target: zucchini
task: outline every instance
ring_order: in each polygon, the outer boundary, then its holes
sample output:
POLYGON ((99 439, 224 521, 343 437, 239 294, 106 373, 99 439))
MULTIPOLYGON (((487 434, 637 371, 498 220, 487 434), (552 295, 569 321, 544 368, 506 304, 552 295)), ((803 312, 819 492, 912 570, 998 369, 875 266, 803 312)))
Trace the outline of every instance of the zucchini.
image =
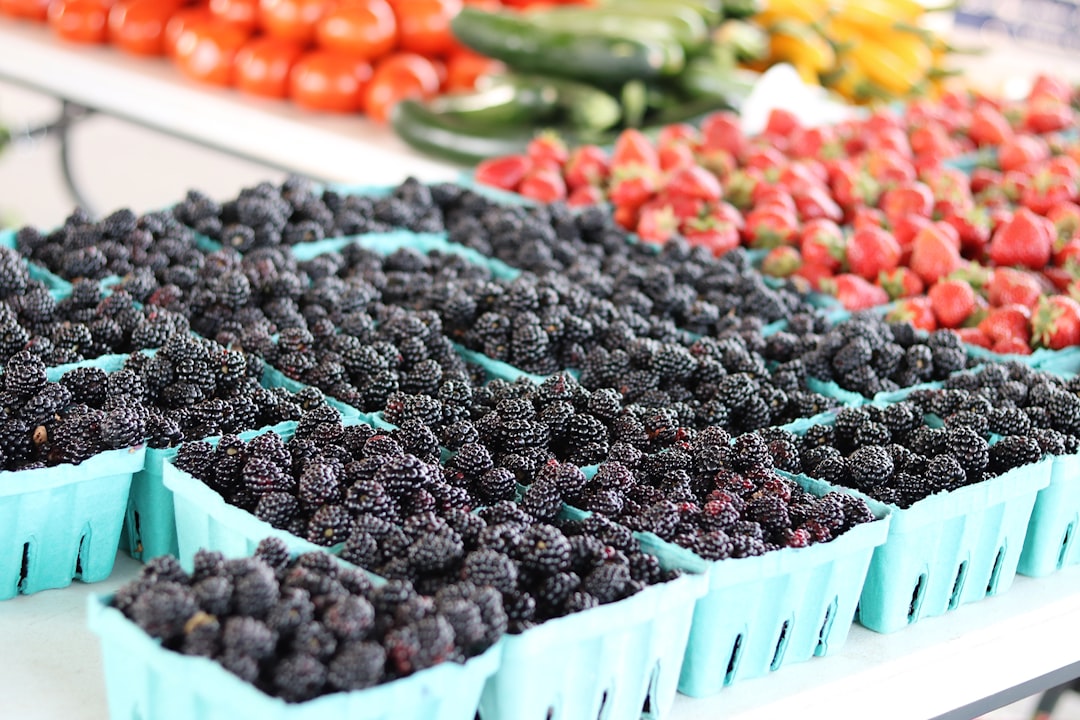
POLYGON ((508 125, 526 125, 546 122, 557 115, 560 108, 556 89, 549 84, 541 84, 517 77, 508 75, 491 78, 487 86, 475 92, 437 96, 428 103, 428 110, 451 120, 467 122, 471 126, 482 127, 504 127, 508 125))
POLYGON ((638 5, 655 8, 659 11, 675 8, 682 8, 700 16, 709 28, 719 24, 725 17, 721 0, 601 0, 602 7, 618 8, 624 5, 638 5))
POLYGON ((535 132, 533 127, 512 127, 499 130, 472 126, 467 123, 432 110, 419 101, 407 99, 399 102, 393 107, 390 116, 391 125, 399 137, 412 147, 422 152, 464 165, 473 165, 486 158, 524 153, 535 132))
POLYGON ((534 26, 549 29, 574 30, 586 27, 590 33, 609 35, 613 37, 652 38, 661 37, 679 43, 688 54, 702 48, 709 41, 709 29, 701 15, 679 5, 665 6, 631 0, 614 5, 583 9, 579 7, 559 7, 529 14, 534 26))
POLYGON ((668 39, 647 40, 590 33, 587 22, 571 29, 546 28, 535 26, 530 15, 507 12, 485 12, 466 5, 452 21, 451 28, 458 40, 476 52, 504 62, 514 70, 541 73, 591 82, 607 86, 618 86, 632 79, 646 79, 678 74, 685 65, 685 54, 678 42, 668 39))
POLYGON ((731 108, 738 109, 748 96, 760 78, 760 74, 752 71, 717 64, 708 58, 700 58, 690 63, 685 72, 679 76, 678 83, 682 91, 693 99, 719 99, 728 103, 731 108))

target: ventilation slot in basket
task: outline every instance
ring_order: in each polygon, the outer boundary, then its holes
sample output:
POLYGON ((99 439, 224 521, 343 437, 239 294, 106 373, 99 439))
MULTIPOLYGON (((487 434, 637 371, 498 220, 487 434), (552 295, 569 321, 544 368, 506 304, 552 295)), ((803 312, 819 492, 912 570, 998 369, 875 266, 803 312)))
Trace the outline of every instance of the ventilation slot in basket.
POLYGON ((908 622, 911 623, 917 620, 924 594, 926 579, 926 575, 922 573, 919 577, 913 591, 911 602, 909 607, 908 622))
POLYGON ((838 606, 838 598, 834 597, 833 601, 826 609, 825 615, 819 631, 817 643, 814 653, 817 656, 824 656, 827 652, 828 646, 827 644, 833 622, 838 606))
POLYGON ((961 595, 966 577, 968 563, 965 561, 960 564, 955 578, 953 587, 948 606, 949 611, 954 609, 960 605, 961 595))
POLYGON ((30 542, 26 542, 23 547, 18 586, 20 591, 24 591, 29 569, 30 542))
POLYGON ((986 595, 993 595, 996 591, 999 580, 1001 568, 1006 550, 1006 546, 1002 546, 999 550, 995 559, 993 567, 986 591, 986 595))
POLYGON ((729 660, 724 681, 724 685, 730 685, 734 678, 741 656, 743 637, 742 633, 736 637, 729 660))
POLYGON ((786 620, 781 629, 770 666, 771 671, 778 670, 783 661, 783 657, 787 646, 789 635, 790 620, 786 620))
POLYGON ((1068 553, 1073 534, 1075 530, 1076 525, 1075 521, 1067 526, 1063 538, 1062 543, 1057 562, 1057 568, 1060 569, 1064 566, 1068 553))
POLYGON ((660 670, 660 663, 658 662, 652 671, 648 687, 648 691, 643 703, 642 712, 641 716, 643 720, 651 720, 656 717, 653 713, 654 701, 654 697, 657 693, 660 670))
POLYGON ((602 695, 600 707, 597 716, 597 720, 605 720, 605 718, 609 709, 607 705, 608 695, 609 694, 607 690, 605 690, 602 695))

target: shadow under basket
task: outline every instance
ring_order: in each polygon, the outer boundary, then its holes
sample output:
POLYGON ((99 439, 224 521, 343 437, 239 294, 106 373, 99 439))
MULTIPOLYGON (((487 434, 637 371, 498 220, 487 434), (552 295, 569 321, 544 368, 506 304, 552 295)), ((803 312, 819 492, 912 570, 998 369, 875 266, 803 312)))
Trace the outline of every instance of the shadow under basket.
POLYGON ((1076 538, 1080 528, 1080 454, 1053 457, 1050 484, 1039 492, 1035 501, 1017 571, 1024 576, 1039 577, 1051 574, 1067 566, 1080 564, 1080 541, 1076 538))
POLYGON ((704 576, 688 574, 671 581, 653 585, 626 599, 545 622, 518 635, 504 635, 502 665, 486 685, 479 708, 482 720, 631 720, 666 717, 673 702, 695 602, 705 590, 704 576))
MULTIPOLYGON (((892 520, 887 541, 875 551, 860 600, 858 621, 867 628, 882 633, 898 631, 920 619, 942 615, 956 607, 1005 592, 1013 583, 1037 494, 1050 483, 1052 459, 1048 457, 1035 464, 1024 466, 983 482, 925 498, 906 509, 892 508, 892 520)), ((872 508, 890 507, 868 498, 872 508)), ((855 490, 837 489, 859 495, 855 490)))
POLYGON ((110 716, 114 720, 232 720, 257 717, 261 720, 325 720, 329 718, 349 718, 353 720, 473 720, 485 681, 499 667, 500 643, 464 664, 445 663, 404 678, 360 691, 332 693, 303 703, 291 704, 268 695, 235 676, 210 659, 185 655, 166 649, 109 604, 111 598, 91 596, 88 603, 88 626, 101 639, 110 716))
MULTIPOLYGON (((803 548, 785 548, 754 557, 709 562, 690 551, 650 535, 642 536, 643 545, 652 537, 650 551, 678 565, 693 568, 708 567, 709 590, 697 603, 678 688, 681 693, 696 697, 712 696, 737 681, 763 676, 786 666, 837 651, 846 641, 874 549, 885 541, 891 520, 886 508, 875 508, 876 521, 857 525, 833 540, 803 548)), ((821 496, 830 490, 821 482, 807 478, 796 478, 809 491, 821 496)))
POLYGON ((143 466, 145 447, 102 452, 78 465, 64 465, 33 470, 0 473, 0 600, 70 585, 73 579, 96 583, 108 578, 113 568, 133 474, 143 466))

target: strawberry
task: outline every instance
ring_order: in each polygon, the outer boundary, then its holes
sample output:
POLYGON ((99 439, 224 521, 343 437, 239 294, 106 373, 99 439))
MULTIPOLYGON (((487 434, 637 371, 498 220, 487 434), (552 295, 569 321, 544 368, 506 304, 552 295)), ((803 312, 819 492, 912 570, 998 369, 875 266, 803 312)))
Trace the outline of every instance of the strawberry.
POLYGON ((721 201, 710 206, 709 216, 715 219, 731 222, 741 233, 745 226, 745 219, 742 213, 734 206, 727 202, 721 201))
POLYGON ((1023 305, 1011 304, 992 308, 980 322, 978 326, 981 331, 994 342, 1008 338, 1021 338, 1025 344, 1029 343, 1031 332, 1030 322, 1031 316, 1031 308, 1023 305))
POLYGON ((773 139, 783 139, 785 143, 789 137, 801 128, 801 124, 797 115, 793 112, 779 108, 774 108, 770 112, 767 118, 765 127, 762 134, 773 139))
POLYGON ((1060 243, 1054 253, 1054 264, 1059 268, 1069 271, 1075 271, 1080 270, 1080 235, 1062 243, 1060 243))
POLYGON ((996 146, 1001 145, 1014 136, 1012 128, 1003 114, 995 107, 987 103, 979 103, 972 113, 971 123, 968 129, 968 136, 979 146, 996 146))
POLYGON ((895 238, 900 245, 902 250, 904 259, 903 262, 907 262, 914 243, 915 238, 922 229, 933 224, 929 218, 918 216, 905 216, 896 219, 892 226, 892 231, 895 238))
POLYGON ((739 209, 746 209, 751 205, 754 192, 763 177, 762 171, 745 168, 736 170, 727 176, 725 191, 725 199, 739 209))
POLYGON ((797 236, 798 228, 798 223, 794 214, 777 205, 758 206, 745 216, 745 228, 744 233, 750 246, 756 248, 771 248, 791 242, 797 236))
POLYGON ((654 199, 659 203, 670 206, 676 217, 681 221, 701 217, 706 211, 708 204, 703 200, 672 193, 668 188, 658 193, 654 199))
POLYGON ((722 193, 722 188, 716 177, 707 170, 696 165, 691 165, 677 170, 670 176, 664 188, 672 195, 702 200, 707 202, 720 200, 722 193))
POLYGON ((1003 338, 992 345, 990 349, 995 353, 1002 354, 1029 355, 1032 353, 1032 349, 1028 343, 1019 338, 1003 338))
POLYGON ((977 167, 972 172, 970 178, 970 188, 972 192, 977 194, 990 187, 994 187, 1000 184, 1002 179, 1002 173, 994 169, 983 167, 977 167))
POLYGON ((583 145, 572 149, 564 166, 564 176, 568 187, 572 190, 591 185, 603 185, 610 173, 608 154, 601 148, 595 145, 583 145))
POLYGON ((974 291, 968 283, 961 280, 943 280, 932 286, 927 294, 939 326, 947 328, 956 328, 963 324, 975 309, 976 301, 976 296, 974 291))
POLYGON ((485 160, 478 164, 474 173, 474 179, 479 184, 513 192, 516 190, 532 167, 532 161, 525 155, 513 155, 485 160))
POLYGON ((868 309, 888 302, 888 295, 883 289, 854 274, 847 273, 821 280, 820 285, 821 290, 834 296, 839 300, 845 309, 852 311, 868 309))
POLYGON ((802 259, 797 249, 790 246, 782 246, 771 249, 762 261, 761 270, 764 274, 776 277, 787 277, 795 273, 802 264, 802 259))
POLYGON ((846 253, 843 232, 836 223, 828 219, 820 218, 808 222, 803 225, 800 235, 799 247, 804 262, 820 264, 832 270, 838 269, 845 258, 846 253))
POLYGON ((1058 243, 1066 242, 1080 235, 1080 205, 1071 201, 1057 204, 1046 213, 1046 217, 1052 221, 1055 227, 1058 243))
POLYGON ((545 203, 549 203, 567 199, 567 187, 560 173, 556 170, 544 168, 538 168, 531 171, 527 174, 518 187, 517 191, 524 196, 545 203))
POLYGON ((787 158, 780 149, 772 145, 765 146, 751 146, 746 152, 744 161, 746 167, 768 172, 778 172, 788 163, 787 158))
POLYGON ((990 216, 984 208, 976 206, 960 213, 946 214, 942 219, 956 230, 960 240, 962 253, 968 257, 981 257, 990 238, 990 216))
POLYGON ((1025 108, 1024 127, 1032 132, 1040 134, 1050 133, 1070 127, 1074 121, 1073 113, 1067 100, 1062 100, 1046 96, 1031 99, 1025 108))
POLYGON ((839 222, 845 217, 843 211, 832 198, 824 187, 815 185, 795 194, 794 201, 800 220, 806 221, 823 218, 839 222))
POLYGON ((994 268, 990 279, 985 288, 989 302, 994 306, 1001 307, 1012 305, 1018 305, 1028 307, 1034 307, 1045 290, 1044 286, 1034 274, 1023 270, 1007 268, 994 268))
POLYGON ((648 138, 640 130, 629 128, 622 131, 617 138, 611 157, 611 165, 613 169, 628 166, 642 166, 654 170, 659 170, 659 159, 657 151, 648 138))
POLYGON ((934 196, 929 186, 919 181, 912 181, 896 185, 884 192, 880 200, 880 207, 892 223, 898 218, 913 215, 930 217, 934 204, 934 196))
POLYGON ((619 226, 628 231, 633 231, 637 226, 640 213, 640 206, 623 205, 614 207, 613 219, 619 226))
POLYGON ((1057 205, 1071 201, 1077 194, 1077 184, 1075 179, 1066 176, 1055 174, 1044 169, 1033 175, 1029 185, 1021 190, 1019 200, 1025 207, 1038 214, 1045 215, 1057 205))
POLYGON ((955 231, 950 225, 938 222, 918 231, 913 244, 910 267, 926 284, 931 285, 958 268, 962 262, 958 248, 959 241, 955 231))
POLYGON ((627 207, 638 208, 654 196, 656 189, 656 184, 652 173, 642 166, 635 167, 621 167, 614 170, 608 193, 609 200, 618 207, 627 207))
POLYGON ((593 185, 586 184, 578 187, 571 192, 567 199, 567 205, 574 207, 580 207, 600 204, 604 202, 605 198, 601 189, 593 185))
POLYGON ((1040 346, 1056 350, 1080 344, 1080 304, 1073 298, 1061 294, 1042 297, 1035 309, 1032 319, 1033 338, 1040 346))
POLYGON ((888 224, 888 220, 880 209, 873 207, 860 207, 855 212, 851 222, 854 229, 867 228, 880 228, 884 227, 888 224))
POLYGON ((694 152, 690 146, 685 144, 669 144, 660 147, 658 153, 660 168, 663 172, 671 172, 682 168, 697 167, 694 152))
POLYGON ((880 272, 877 281, 878 285, 885 289, 891 299, 913 297, 922 293, 925 287, 921 279, 908 267, 899 267, 891 272, 880 272))
POLYGON ((692 125, 685 123, 673 123, 662 128, 658 134, 657 139, 657 145, 660 149, 673 145, 684 145, 692 147, 698 146, 702 140, 702 136, 700 131, 692 125))
POLYGON ((1072 89, 1067 81, 1060 77, 1051 75, 1039 74, 1035 78, 1028 94, 1028 102, 1044 97, 1063 101, 1068 101, 1071 97, 1072 93, 1072 89))
POLYGON ((918 296, 900 300, 885 316, 888 322, 907 322, 922 330, 933 331, 937 329, 937 321, 929 299, 925 296, 918 296))
POLYGON ((702 151, 708 153, 718 151, 724 151, 735 158, 741 158, 747 149, 747 140, 741 128, 739 117, 731 112, 724 111, 711 114, 702 120, 701 127, 702 140, 700 144, 702 151))
POLYGON ((875 179, 879 187, 908 182, 916 179, 915 170, 907 154, 891 149, 878 147, 870 151, 864 158, 865 172, 875 179))
POLYGON ((545 131, 540 133, 529 142, 526 149, 526 154, 535 166, 546 166, 561 167, 567 162, 569 154, 566 144, 558 134, 552 131, 545 131))
POLYGON ((684 226, 682 230, 684 237, 693 245, 699 245, 709 248, 715 256, 719 257, 730 250, 740 246, 740 234, 738 228, 732 223, 722 219, 707 218, 699 220, 692 221, 684 226))
POLYGON ((956 331, 962 342, 987 349, 991 349, 993 342, 979 327, 963 327, 956 330, 956 331))
POLYGON ((880 273, 893 271, 899 264, 901 253, 900 245, 888 231, 876 226, 864 226, 855 230, 848 240, 846 251, 846 259, 849 270, 862 278, 870 280, 876 279, 880 273))
POLYGON ((1035 214, 1026 208, 1021 208, 1014 213, 1011 220, 995 232, 991 240, 989 253, 992 263, 1001 266, 1011 266, 1016 265, 1036 269, 1044 268, 1051 260, 1054 240, 1056 232, 1051 221, 1035 214))
POLYGON ((998 166, 1005 172, 1021 169, 1033 163, 1046 159, 1049 155, 1049 149, 1045 141, 1035 136, 1022 134, 1014 137, 1001 145, 998 149, 998 166))
POLYGON ((659 244, 663 244, 678 231, 679 223, 670 205, 665 205, 652 200, 641 207, 635 232, 643 242, 659 244))
POLYGON ((807 281, 810 286, 815 290, 820 289, 822 281, 833 277, 835 268, 817 263, 806 261, 804 257, 803 263, 794 275, 807 281))

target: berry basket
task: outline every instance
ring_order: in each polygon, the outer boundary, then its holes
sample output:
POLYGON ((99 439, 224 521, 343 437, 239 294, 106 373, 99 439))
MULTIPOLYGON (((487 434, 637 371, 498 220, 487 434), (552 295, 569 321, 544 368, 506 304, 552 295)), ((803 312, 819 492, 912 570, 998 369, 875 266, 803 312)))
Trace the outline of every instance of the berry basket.
POLYGON ((1067 566, 1080 564, 1080 544, 1077 540, 1077 533, 1080 529, 1080 454, 1053 457, 1050 483, 1036 497, 1017 571, 1023 575, 1033 577, 1045 576, 1067 566))
POLYGON ((626 599, 548 621, 521 634, 504 636, 501 666, 486 686, 479 705, 482 720, 627 720, 665 717, 674 701, 694 606, 707 587, 704 575, 686 574, 672 581, 651 586, 626 599))
POLYGON ((537 384, 542 384, 547 377, 526 372, 504 362, 490 358, 481 353, 467 348, 454 342, 454 349, 461 358, 467 362, 479 365, 483 368, 488 379, 500 379, 513 382, 520 378, 524 377, 537 384))
MULTIPOLYGON (((253 554, 259 541, 267 537, 281 538, 291 551, 296 553, 328 549, 316 545, 260 520, 248 511, 230 504, 218 493, 171 462, 166 462, 163 467, 162 480, 165 488, 173 497, 178 548, 177 556, 185 567, 190 567, 196 551, 201 548, 219 551, 230 557, 241 557, 253 554)), ((277 426, 276 432, 287 440, 295 430, 295 423, 287 423, 288 427, 277 426)), ((220 437, 209 441, 215 446, 220 437)))
MULTIPOLYGON (((297 393, 305 389, 306 385, 290 378, 279 370, 268 365, 264 365, 261 381, 262 386, 268 388, 284 388, 293 393, 297 393)), ((344 420, 350 420, 358 418, 367 420, 367 415, 361 411, 329 395, 324 395, 325 403, 339 412, 344 420)))
POLYGON ((0 600, 9 599, 20 593, 27 594, 70 585, 74 578, 87 582, 100 582, 110 575, 114 563, 133 474, 143 467, 145 448, 141 447, 103 452, 76 466, 64 465, 32 470, 0 473, 0 600))
POLYGON ((832 489, 864 498, 876 514, 890 509, 892 518, 886 542, 875 550, 859 602, 858 621, 867 628, 882 633, 895 632, 920 619, 942 615, 956 607, 1005 592, 1012 584, 1037 493, 1050 482, 1051 458, 1045 458, 1038 463, 1014 469, 990 480, 925 498, 906 509, 886 505, 853 489, 821 483, 832 489))
MULTIPOLYGON (((649 534, 637 534, 643 545, 667 565, 708 572, 708 593, 697 602, 678 688, 681 693, 696 697, 712 696, 735 681, 763 676, 782 667, 835 651, 845 643, 873 552, 886 540, 891 520, 887 507, 873 508, 878 521, 858 525, 830 542, 797 549, 785 548, 754 557, 709 562, 688 550, 649 534)), ((793 478, 814 495, 823 495, 833 488, 807 477, 793 478)))
MULTIPOLYGON (((177 527, 173 493, 164 484, 164 467, 174 460, 181 446, 162 449, 147 448, 144 468, 133 477, 125 519, 125 535, 131 556, 144 562, 162 555, 177 555, 179 551, 177 527)), ((295 423, 288 422, 241 433, 237 436, 244 441, 270 431, 279 432, 293 431, 295 423)), ((212 437, 205 440, 216 443, 221 437, 212 437)))
POLYGON ((318 720, 335 717, 362 720, 473 720, 484 683, 498 667, 501 648, 500 643, 463 664, 447 662, 405 678, 360 691, 335 693, 294 705, 268 695, 235 676, 210 659, 184 655, 165 648, 109 604, 111 598, 91 596, 88 602, 88 625, 101 639, 110 716, 116 720, 135 718, 142 720, 231 720, 237 717, 257 717, 267 720, 318 720))
MULTIPOLYGON (((42 282, 53 295, 58 299, 69 296, 71 291, 71 284, 50 271, 32 262, 26 261, 30 278, 42 282)), ((0 230, 0 246, 18 250, 16 239, 16 230, 12 229, 0 230)))

